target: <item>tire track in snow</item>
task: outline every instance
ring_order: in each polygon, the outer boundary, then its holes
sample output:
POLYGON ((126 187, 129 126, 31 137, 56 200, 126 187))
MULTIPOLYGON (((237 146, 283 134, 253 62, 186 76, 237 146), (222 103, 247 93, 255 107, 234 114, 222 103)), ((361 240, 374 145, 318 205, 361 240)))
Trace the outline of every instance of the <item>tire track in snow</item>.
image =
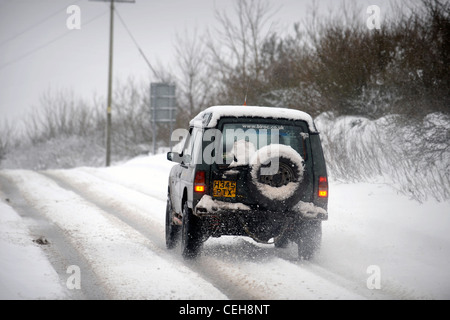
MULTIPOLYGON (((266 299, 279 299, 286 300, 299 299, 304 300, 315 299, 367 299, 359 292, 353 290, 353 286, 349 286, 337 281, 331 277, 325 277, 309 268, 309 262, 305 262, 291 261, 295 255, 297 250, 293 250, 295 254, 288 249, 279 249, 269 245, 263 245, 255 243, 252 239, 241 237, 234 237, 233 241, 226 243, 218 241, 213 241, 204 249, 208 254, 214 256, 226 265, 234 265, 236 273, 248 283, 258 283, 262 289, 260 294, 264 293, 266 299)), ((209 264, 209 257, 204 257, 209 264)))
POLYGON ((72 191, 62 188, 53 180, 38 173, 29 171, 9 172, 8 176, 15 183, 27 200, 36 210, 61 228, 74 247, 84 256, 95 273, 101 280, 112 299, 227 299, 224 295, 210 284, 182 265, 174 266, 152 250, 155 246, 146 238, 123 222, 84 199, 72 191))
POLYGON ((155 246, 154 250, 159 250, 165 246, 164 231, 164 217, 166 203, 158 199, 155 199, 148 195, 113 182, 110 182, 86 172, 73 169, 69 170, 57 170, 45 172, 45 175, 52 179, 63 188, 74 192, 87 201, 92 203, 106 212, 110 213, 141 233, 147 236, 155 246))

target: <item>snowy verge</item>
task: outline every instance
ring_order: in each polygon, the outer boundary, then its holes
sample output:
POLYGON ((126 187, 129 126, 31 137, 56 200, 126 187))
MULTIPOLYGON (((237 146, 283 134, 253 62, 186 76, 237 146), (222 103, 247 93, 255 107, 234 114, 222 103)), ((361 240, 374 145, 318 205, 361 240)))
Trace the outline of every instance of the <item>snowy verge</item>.
POLYGON ((56 272, 48 260, 45 254, 39 246, 33 242, 28 228, 22 219, 10 206, 3 202, 0 202, 0 259, 1 263, 0 274, 0 300, 6 300, 29 299, 64 299, 68 297, 68 293, 61 283, 56 272))

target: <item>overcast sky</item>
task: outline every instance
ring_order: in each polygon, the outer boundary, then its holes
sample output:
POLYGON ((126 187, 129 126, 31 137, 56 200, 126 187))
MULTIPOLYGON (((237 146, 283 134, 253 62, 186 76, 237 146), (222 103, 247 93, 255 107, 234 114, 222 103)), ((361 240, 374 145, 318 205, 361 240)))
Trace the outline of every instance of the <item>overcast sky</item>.
MULTIPOLYGON (((109 6, 108 2, 85 0, 0 0, 0 126, 3 119, 18 121, 39 105, 39 99, 45 91, 72 90, 75 96, 90 98, 95 95, 106 97, 108 70, 109 6), (66 23, 70 15, 66 11, 70 5, 78 5, 81 11, 81 30, 69 30, 66 23)), ((215 8, 232 11, 234 0, 136 0, 134 4, 118 3, 116 8, 146 55, 153 64, 159 61, 165 64, 173 63, 175 34, 183 34, 185 30, 199 29, 199 33, 207 27, 215 23, 214 12, 215 8)), ((114 37, 114 81, 120 81, 132 77, 139 81, 149 81, 149 69, 120 21, 116 17, 114 37)), ((313 0, 270 0, 275 7, 281 7, 273 18, 280 28, 291 28, 293 24, 305 18, 313 0)), ((358 1, 364 9, 369 5, 375 4, 388 11, 389 0, 362 0, 358 1)), ((329 0, 317 0, 322 11, 334 10, 341 1, 329 0)), ((365 23, 364 11, 361 17, 361 23, 365 23)))

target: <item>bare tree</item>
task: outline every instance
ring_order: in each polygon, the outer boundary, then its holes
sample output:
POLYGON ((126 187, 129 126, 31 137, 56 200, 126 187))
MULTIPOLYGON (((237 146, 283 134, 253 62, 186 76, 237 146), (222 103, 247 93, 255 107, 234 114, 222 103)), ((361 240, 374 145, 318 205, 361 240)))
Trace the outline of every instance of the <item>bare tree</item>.
POLYGON ((261 53, 261 49, 265 41, 268 39, 273 23, 272 19, 277 10, 266 0, 235 0, 234 12, 235 16, 231 16, 225 11, 216 10, 215 14, 218 22, 217 27, 213 30, 209 30, 208 44, 208 48, 211 54, 213 66, 218 75, 220 83, 225 84, 225 95, 241 94, 249 85, 252 89, 257 90, 257 83, 262 81, 263 75, 263 61, 261 53), (232 82, 232 86, 226 87, 232 82))
POLYGON ((178 105, 182 114, 187 114, 190 119, 199 111, 205 108, 211 100, 211 94, 213 90, 211 70, 208 65, 206 45, 198 35, 196 28, 191 36, 186 30, 183 36, 177 33, 175 49, 178 71, 176 79, 177 79, 178 105))
POLYGON ((149 94, 149 90, 148 86, 141 83, 130 77, 126 81, 117 85, 114 94, 114 99, 113 142, 114 152, 122 158, 127 157, 134 156, 140 153, 148 150, 152 135, 152 129, 150 121, 150 111, 148 98, 149 94))

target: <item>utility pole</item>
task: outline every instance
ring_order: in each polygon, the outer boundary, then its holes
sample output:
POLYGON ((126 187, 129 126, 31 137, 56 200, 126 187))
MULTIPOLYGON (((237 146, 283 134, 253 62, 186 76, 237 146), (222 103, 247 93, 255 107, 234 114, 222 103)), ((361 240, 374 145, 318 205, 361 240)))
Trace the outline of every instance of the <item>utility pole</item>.
POLYGON ((113 42, 114 20, 114 3, 117 2, 135 3, 135 0, 89 0, 92 1, 97 1, 110 2, 110 25, 109 48, 109 60, 108 83, 107 110, 106 136, 106 167, 110 166, 111 152, 111 140, 112 110, 112 89, 113 67, 113 42))

